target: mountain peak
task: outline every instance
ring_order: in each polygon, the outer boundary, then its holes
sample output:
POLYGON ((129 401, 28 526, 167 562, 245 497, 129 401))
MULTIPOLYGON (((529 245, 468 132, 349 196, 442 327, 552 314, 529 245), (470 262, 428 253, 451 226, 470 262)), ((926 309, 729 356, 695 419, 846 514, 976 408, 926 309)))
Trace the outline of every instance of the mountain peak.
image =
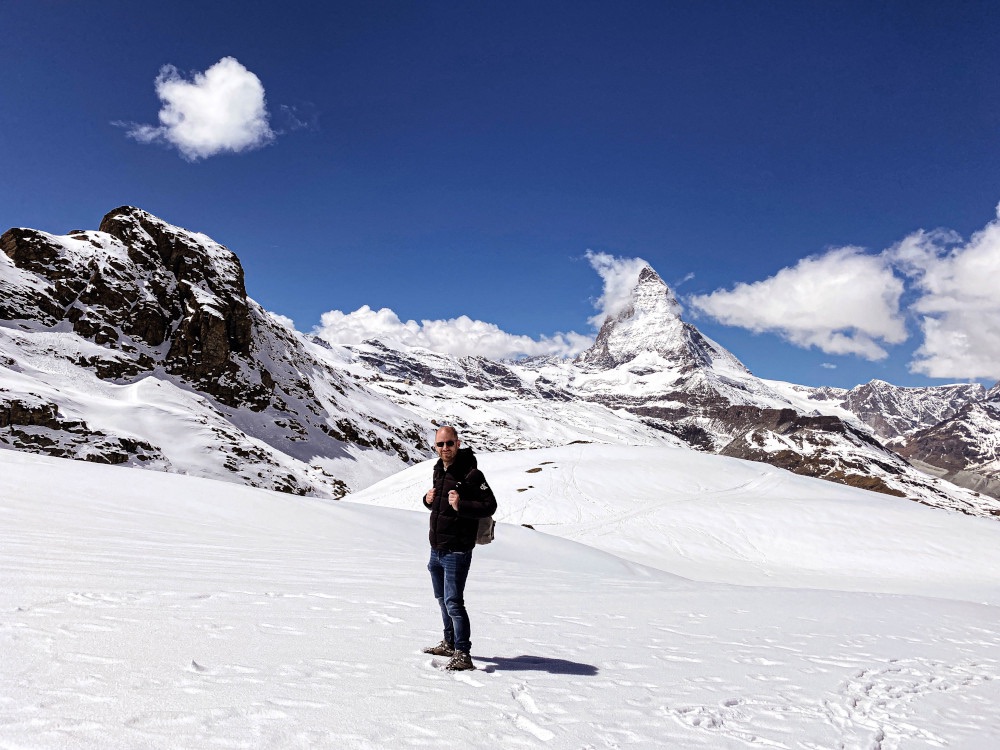
POLYGON ((683 373, 711 367, 717 362, 724 361, 726 369, 746 373, 746 369, 733 355, 701 334, 695 327, 682 321, 682 308, 673 292, 653 268, 646 266, 641 270, 628 302, 618 313, 609 315, 604 322, 592 347, 580 355, 576 361, 605 369, 615 368, 646 354, 658 356, 683 373))
POLYGON ((652 314, 664 314, 679 321, 682 309, 673 292, 657 273, 654 269, 647 265, 640 272, 637 283, 632 296, 632 306, 634 310, 652 314))
POLYGON ((617 313, 609 314, 605 320, 592 347, 580 355, 579 361, 602 367, 611 368, 630 361, 643 352, 652 351, 660 353, 667 358, 683 344, 684 324, 681 318, 681 308, 670 288, 651 267, 646 266, 641 271, 628 301, 617 313))

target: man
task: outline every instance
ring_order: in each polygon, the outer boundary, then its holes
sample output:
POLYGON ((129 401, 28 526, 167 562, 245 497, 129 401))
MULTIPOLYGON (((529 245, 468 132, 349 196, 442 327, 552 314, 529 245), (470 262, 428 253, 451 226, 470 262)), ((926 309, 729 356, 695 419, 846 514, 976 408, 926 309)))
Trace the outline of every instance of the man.
POLYGON ((496 510, 496 500, 482 473, 478 470, 476 459, 471 448, 461 448, 461 442, 454 427, 445 425, 436 431, 435 448, 440 460, 434 465, 433 486, 423 498, 423 503, 430 511, 429 539, 431 548, 428 569, 431 575, 434 594, 440 606, 444 628, 444 639, 437 645, 423 649, 424 653, 452 657, 445 668, 454 671, 476 669, 470 657, 471 643, 471 628, 464 601, 464 590, 478 533, 479 519, 491 516, 496 510))

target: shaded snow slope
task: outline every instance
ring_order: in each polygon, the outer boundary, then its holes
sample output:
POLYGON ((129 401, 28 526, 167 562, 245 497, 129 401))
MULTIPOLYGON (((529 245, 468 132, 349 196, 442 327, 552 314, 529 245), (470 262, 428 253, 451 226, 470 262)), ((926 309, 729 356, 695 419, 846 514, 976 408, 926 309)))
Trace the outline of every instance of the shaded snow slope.
MULTIPOLYGON (((437 670, 418 647, 438 640, 440 624, 425 572, 426 514, 300 498, 201 479, 109 467, 0 450, 0 650, 0 747, 46 749, 407 747, 638 748, 667 747, 708 750, 747 748, 954 748, 990 750, 1000 742, 1000 621, 996 607, 923 597, 729 586, 689 582, 547 534, 505 525, 493 546, 477 549, 466 597, 473 616, 473 657, 480 670, 454 675, 437 670)), ((968 517, 960 530, 943 527, 936 543, 940 559, 965 542, 956 535, 978 523, 968 517)), ((794 534, 800 516, 775 521, 794 534)), ((904 549, 893 563, 903 570, 911 564, 904 549)), ((927 571, 918 565, 913 584, 927 571)))

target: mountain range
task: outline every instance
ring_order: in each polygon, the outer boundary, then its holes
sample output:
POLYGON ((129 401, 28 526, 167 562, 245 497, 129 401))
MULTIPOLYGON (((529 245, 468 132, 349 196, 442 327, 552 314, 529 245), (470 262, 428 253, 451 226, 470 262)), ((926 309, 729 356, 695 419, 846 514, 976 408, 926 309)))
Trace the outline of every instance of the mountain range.
POLYGON ((876 380, 853 389, 815 388, 756 378, 736 357, 683 319, 680 304, 652 267, 641 270, 627 308, 605 320, 592 346, 576 358, 532 358, 510 361, 451 356, 380 339, 343 347, 303 333, 247 296, 241 263, 234 253, 203 234, 176 227, 139 208, 123 206, 105 215, 97 230, 74 230, 62 236, 27 228, 9 229, 0 239, 0 444, 17 450, 201 476, 303 495, 339 498, 433 455, 428 440, 435 424, 453 423, 472 447, 492 451, 560 446, 576 442, 645 446, 668 445, 771 464, 798 473, 976 515, 1000 516, 1000 388, 966 384, 907 389, 876 380))

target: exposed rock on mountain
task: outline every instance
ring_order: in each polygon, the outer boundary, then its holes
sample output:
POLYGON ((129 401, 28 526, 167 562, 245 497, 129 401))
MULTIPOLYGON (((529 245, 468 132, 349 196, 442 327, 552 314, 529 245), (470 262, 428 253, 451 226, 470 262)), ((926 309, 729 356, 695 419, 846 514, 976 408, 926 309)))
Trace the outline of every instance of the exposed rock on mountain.
POLYGON ((968 403, 949 418, 928 428, 919 431, 909 437, 898 452, 916 465, 961 486, 1000 498, 1000 384, 996 384, 981 400, 968 403))
POLYGON ((966 405, 984 398, 987 389, 978 384, 960 384, 921 388, 902 388, 880 380, 874 380, 850 390, 842 403, 845 408, 855 414, 881 438, 890 439, 905 436, 950 418, 966 405))
POLYGON ((64 237, 29 229, 13 229, 0 236, 0 314, 3 318, 1 362, 8 375, 0 380, 0 412, 9 424, 0 426, 0 441, 13 447, 107 462, 135 464, 218 477, 300 494, 341 496, 349 484, 378 479, 391 464, 400 467, 426 456, 425 428, 372 394, 343 368, 335 353, 306 340, 247 297, 241 265, 234 254, 208 237, 175 227, 139 209, 125 206, 105 215, 98 231, 76 231, 64 237), (369 410, 367 402, 381 402, 381 407, 369 410))

